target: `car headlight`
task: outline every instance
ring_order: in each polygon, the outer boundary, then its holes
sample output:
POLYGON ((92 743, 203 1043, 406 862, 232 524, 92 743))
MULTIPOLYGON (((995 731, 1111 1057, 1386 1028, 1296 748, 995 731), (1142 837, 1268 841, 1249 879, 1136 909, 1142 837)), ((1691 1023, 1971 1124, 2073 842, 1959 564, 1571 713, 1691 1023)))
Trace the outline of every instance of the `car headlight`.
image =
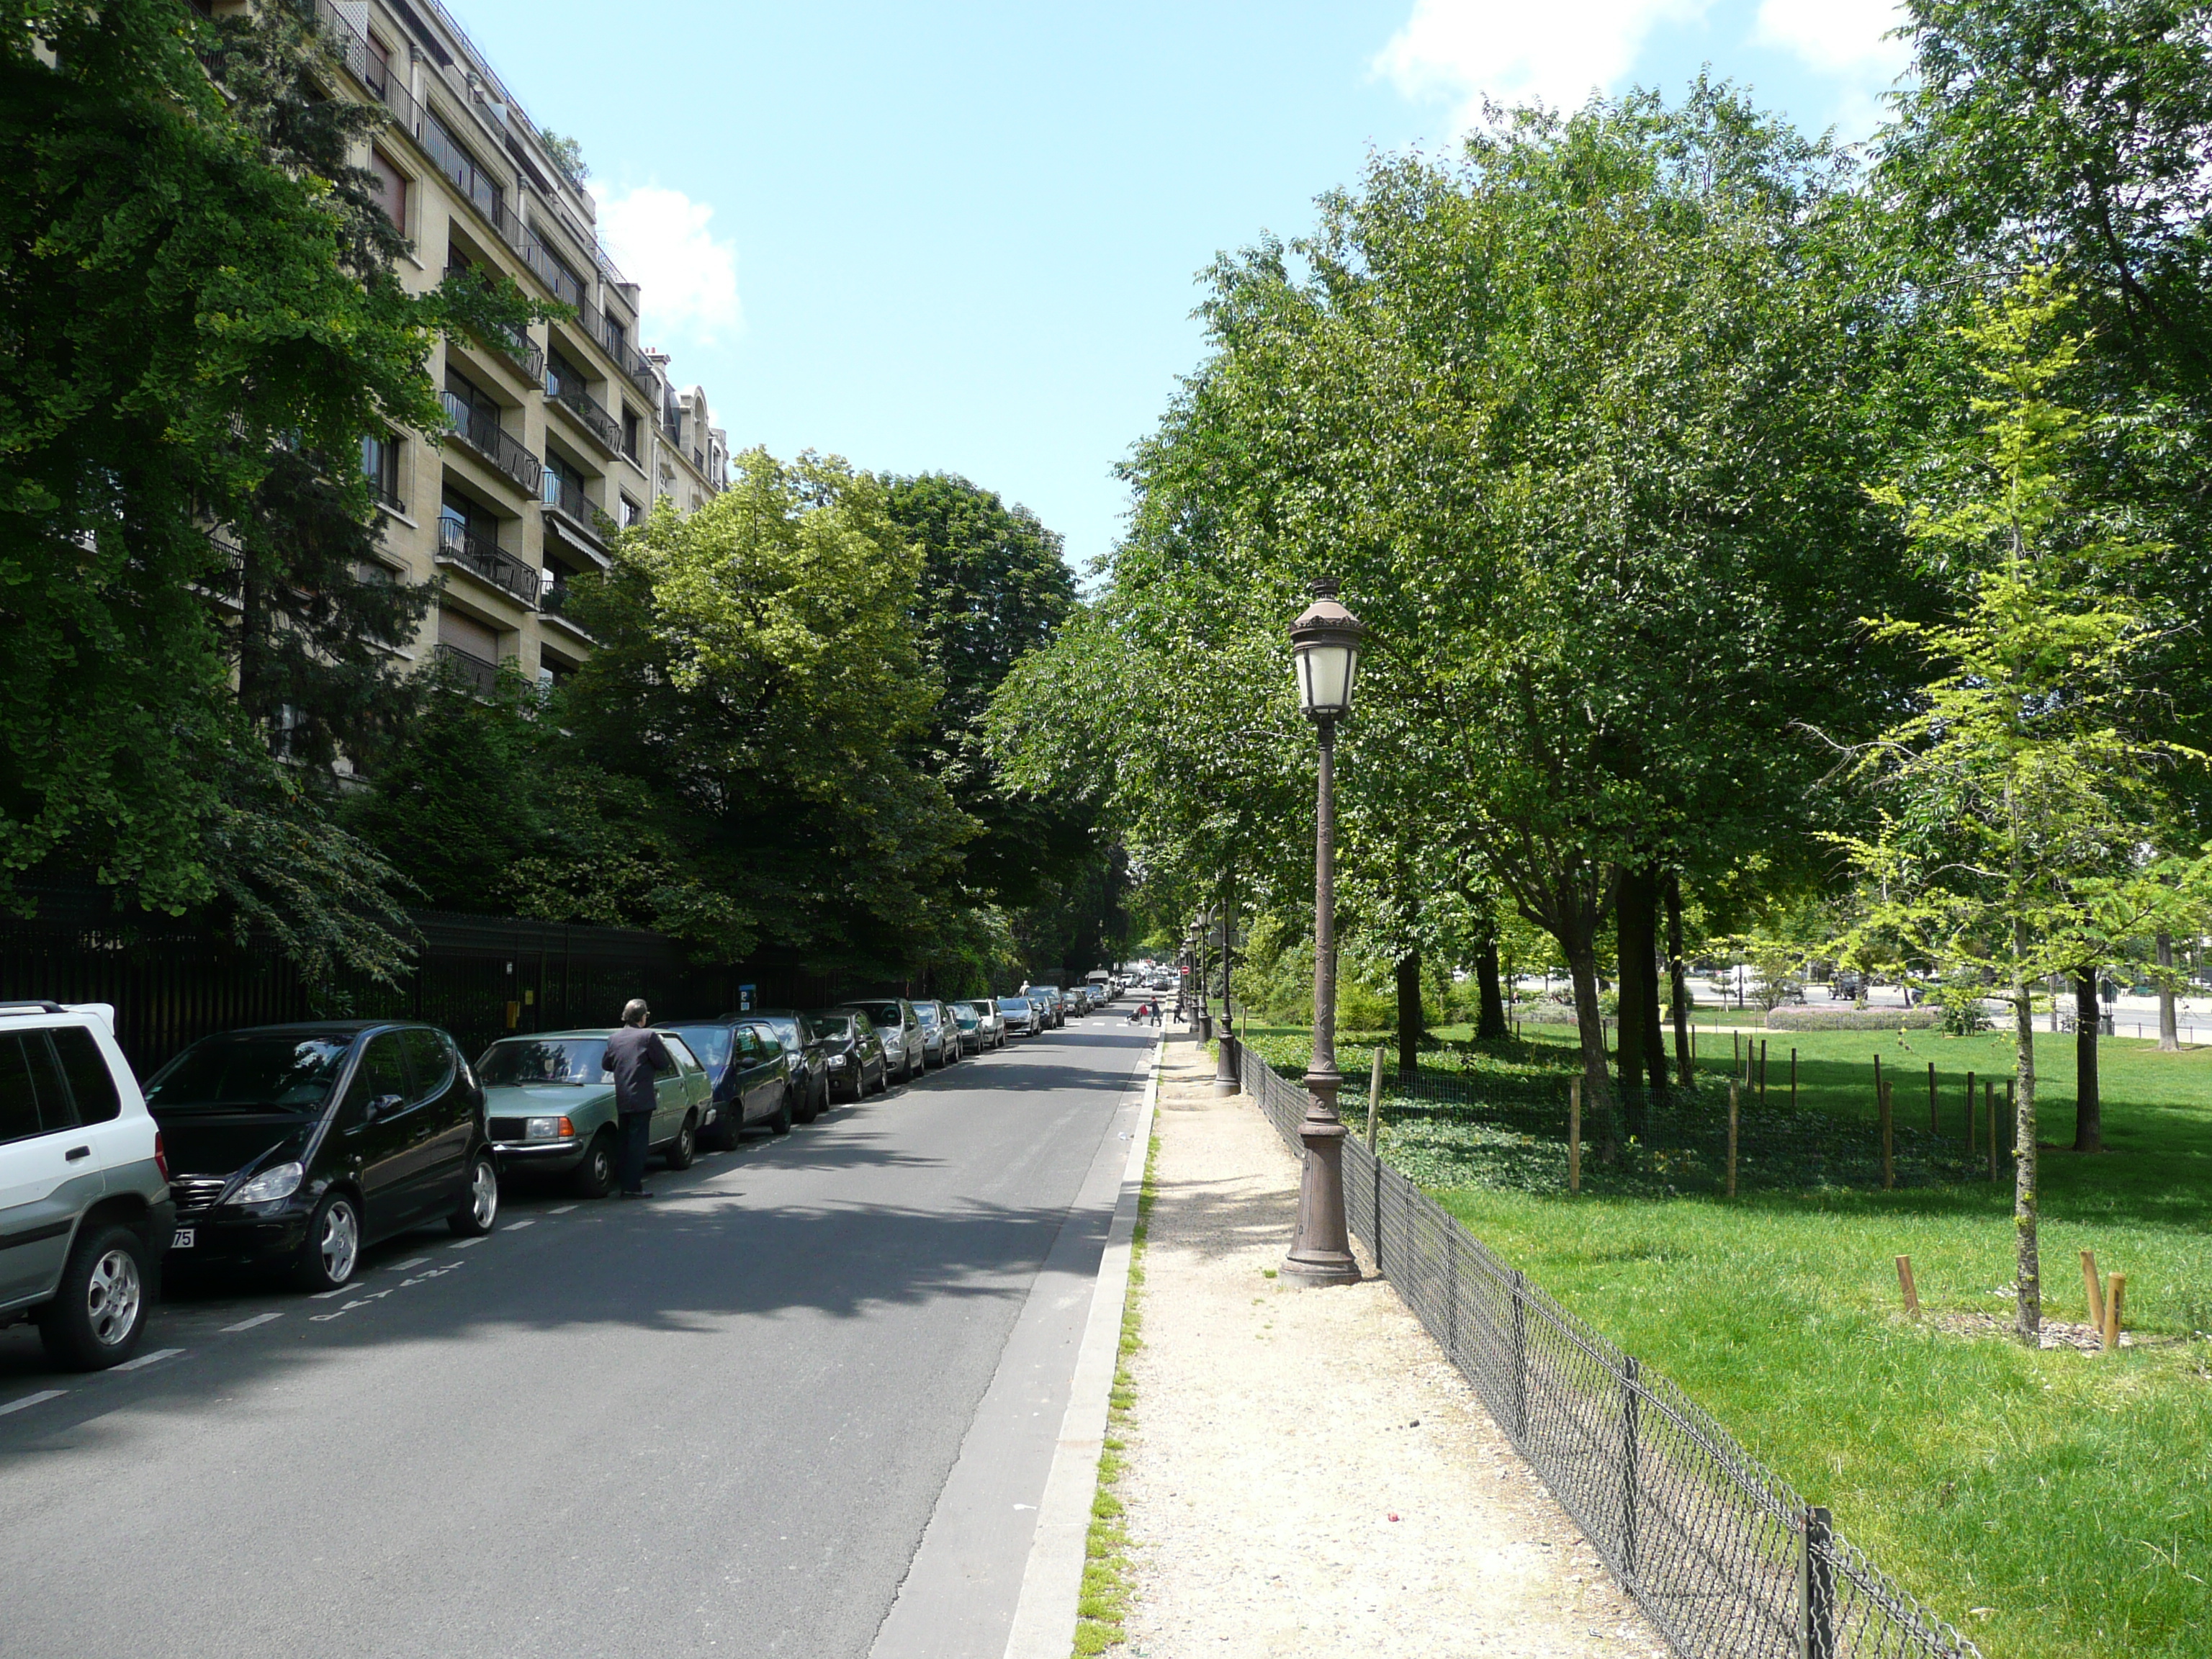
POLYGON ((828 1065, 832 1067, 842 1067, 848 1063, 847 1056, 842 1054, 828 1056, 828 1065))
POLYGON ((297 1190, 304 1176, 304 1165, 298 1162, 289 1162, 267 1169, 251 1180, 234 1195, 233 1202, 245 1204, 272 1202, 289 1197, 297 1190))
POLYGON ((526 1140, 547 1140, 559 1138, 561 1133, 562 1119, 555 1115, 529 1117, 526 1123, 526 1140))

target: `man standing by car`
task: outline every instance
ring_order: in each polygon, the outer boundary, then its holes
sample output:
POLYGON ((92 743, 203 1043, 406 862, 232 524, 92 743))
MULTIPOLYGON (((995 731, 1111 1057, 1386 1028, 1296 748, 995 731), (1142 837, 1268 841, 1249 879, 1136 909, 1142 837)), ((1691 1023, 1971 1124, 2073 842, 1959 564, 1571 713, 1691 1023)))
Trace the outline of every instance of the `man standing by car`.
POLYGON ((675 1062, 658 1032, 648 1029, 649 1010, 643 999, 632 999, 622 1012, 623 1028, 608 1037, 605 1063, 613 1079, 621 1133, 621 1197, 639 1198, 647 1196, 642 1184, 655 1100, 655 1074, 675 1071, 675 1062))

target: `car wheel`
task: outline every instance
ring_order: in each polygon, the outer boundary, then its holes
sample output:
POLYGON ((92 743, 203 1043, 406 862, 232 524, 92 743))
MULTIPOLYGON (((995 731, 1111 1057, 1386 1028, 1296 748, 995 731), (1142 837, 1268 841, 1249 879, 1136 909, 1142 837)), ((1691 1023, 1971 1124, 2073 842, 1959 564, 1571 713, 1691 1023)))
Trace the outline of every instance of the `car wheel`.
POLYGON ((100 1370, 125 1360, 137 1347, 144 1332, 149 1301, 146 1243, 134 1230, 112 1223, 87 1229, 70 1250, 54 1297, 37 1312, 37 1323, 46 1353, 58 1365, 77 1370, 100 1370))
POLYGON ((455 1236, 468 1237, 480 1237, 493 1231, 501 1203, 497 1168, 489 1152, 480 1152, 471 1168, 467 1194, 462 1206, 449 1217, 449 1228, 455 1236))
POLYGON ((697 1143, 702 1149, 717 1152, 736 1151, 741 1140, 741 1123, 731 1110, 728 1102, 717 1107, 716 1121, 700 1133, 697 1143))
POLYGON ((803 1088, 801 1106, 796 1115, 796 1121, 805 1124, 811 1124, 817 1120, 827 1103, 828 1088, 826 1078, 817 1091, 810 1077, 803 1088))
POLYGON ((780 1136, 788 1134, 793 1126, 794 1116, 790 1091, 787 1089, 779 1095, 776 1109, 766 1121, 772 1133, 780 1136))
POLYGON ((666 1166, 671 1171, 688 1170, 696 1159, 697 1119, 696 1112, 687 1113, 676 1137, 666 1148, 664 1155, 666 1166))
POLYGON ((339 1289, 350 1281, 357 1267, 362 1238, 361 1216, 353 1199, 342 1191, 327 1193, 311 1214, 305 1239, 293 1272, 294 1281, 303 1290, 317 1292, 339 1289))
POLYGON ((616 1158, 613 1131, 603 1127, 595 1135, 582 1160, 571 1176, 572 1189, 581 1198, 603 1199, 613 1188, 616 1177, 616 1158))

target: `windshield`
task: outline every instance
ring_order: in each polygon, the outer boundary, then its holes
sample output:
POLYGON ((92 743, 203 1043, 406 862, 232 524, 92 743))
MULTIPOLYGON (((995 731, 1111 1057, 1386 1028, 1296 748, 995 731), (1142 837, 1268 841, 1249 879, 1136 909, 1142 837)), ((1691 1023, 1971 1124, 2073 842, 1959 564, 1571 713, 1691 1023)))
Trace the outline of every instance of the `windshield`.
POLYGON ((897 1025, 902 1022, 898 1004, 893 1001, 861 1003, 852 1006, 866 1013, 878 1025, 897 1025))
POLYGON ((810 1022, 817 1035, 827 1039, 842 1039, 854 1035, 851 1016, 835 1014, 815 1014, 809 1016, 810 1022))
POLYGON ((1027 1000, 1020 998, 1007 998, 1000 1000, 998 1006, 1002 1012, 1022 1013, 1027 1012, 1030 1005, 1027 1000))
POLYGON ((721 1025, 686 1025, 659 1028, 679 1036, 694 1052, 708 1070, 719 1072, 728 1058, 732 1045, 732 1028, 721 1025))
POLYGON ((528 1039, 501 1040, 488 1049, 477 1064, 480 1082, 486 1087, 556 1085, 586 1085, 605 1081, 605 1038, 528 1039))
POLYGON ((980 1023, 974 1009, 965 1005, 953 1005, 952 1012, 955 1022, 963 1028, 974 1026, 980 1023))
POLYGON ((786 1048, 795 1050, 802 1045, 798 1021, 792 1018, 770 1016, 763 1022, 776 1033, 786 1048))
POLYGON ((915 1011, 918 1023, 926 1027, 935 1027, 939 1023, 939 1012, 933 1004, 917 1005, 915 1011))
POLYGON ((159 1071, 144 1090, 149 1106, 155 1111, 258 1109, 309 1112, 321 1109, 336 1082, 351 1044, 350 1037, 330 1035, 239 1033, 207 1037, 175 1057, 159 1071))

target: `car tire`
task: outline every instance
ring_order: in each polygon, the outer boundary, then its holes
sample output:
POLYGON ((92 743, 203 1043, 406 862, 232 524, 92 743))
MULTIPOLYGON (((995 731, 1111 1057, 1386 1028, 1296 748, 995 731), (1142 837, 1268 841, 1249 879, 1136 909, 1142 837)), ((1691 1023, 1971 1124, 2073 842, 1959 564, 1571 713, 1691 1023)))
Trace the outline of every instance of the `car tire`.
POLYGON ((356 1201, 345 1191, 327 1192, 311 1213, 304 1239, 291 1273, 294 1282, 300 1288, 313 1294, 339 1289, 351 1281, 358 1267, 362 1233, 361 1214, 356 1201))
POLYGON ((613 1188, 617 1176, 614 1133, 611 1127, 602 1127, 595 1135, 582 1160, 570 1176, 571 1188, 578 1196, 587 1199, 604 1199, 613 1188))
POLYGON ((767 1119, 767 1126, 775 1136, 788 1135, 795 1120, 790 1093, 787 1089, 779 1095, 776 1110, 767 1119))
POLYGON ((741 1141, 741 1128, 738 1119, 732 1115, 728 1103, 722 1103, 717 1109, 715 1122, 699 1133, 698 1144, 701 1148, 713 1152, 729 1152, 736 1150, 741 1141))
POLYGON ((696 1112, 688 1112, 680 1127, 677 1135, 663 1152, 666 1168, 673 1172, 687 1170, 696 1162, 697 1140, 697 1119, 696 1112))
POLYGON ((802 1103, 794 1121, 803 1124, 811 1124, 817 1120, 827 1105, 828 1088, 826 1076, 817 1091, 810 1076, 804 1089, 802 1103))
POLYGON ((479 1152, 471 1167, 466 1194, 461 1206, 447 1218, 450 1230, 456 1237, 476 1237, 489 1234, 495 1226, 501 1202, 497 1166, 489 1152, 479 1152))
POLYGON ((147 1243, 137 1231, 118 1223, 106 1223, 85 1229, 70 1249, 54 1297, 38 1310, 36 1322, 46 1354, 56 1364, 73 1370, 101 1370, 129 1358, 143 1337, 151 1297, 147 1243))

